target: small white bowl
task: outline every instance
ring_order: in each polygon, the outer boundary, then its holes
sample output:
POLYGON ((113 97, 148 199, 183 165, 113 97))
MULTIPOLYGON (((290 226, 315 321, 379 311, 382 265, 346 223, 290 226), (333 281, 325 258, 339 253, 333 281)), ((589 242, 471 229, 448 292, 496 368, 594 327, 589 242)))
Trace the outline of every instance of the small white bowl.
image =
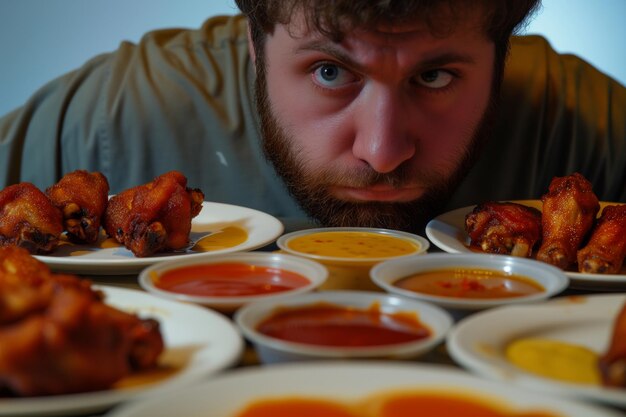
POLYGON ((160 262, 145 269, 139 275, 139 283, 142 288, 155 295, 165 298, 179 301, 195 303, 227 313, 235 310, 248 303, 259 300, 277 300, 315 290, 327 279, 328 271, 322 264, 292 255, 258 251, 260 252, 241 252, 218 256, 209 254, 191 258, 160 262), (155 280, 168 271, 193 266, 217 264, 222 263, 240 263, 257 266, 276 268, 296 273, 305 277, 310 283, 290 290, 266 294, 235 296, 210 296, 192 295, 169 291, 155 286, 155 280))
POLYGON ((342 227, 332 227, 328 228, 318 228, 301 230, 283 235, 276 242, 282 252, 310 259, 321 263, 329 269, 329 278, 319 289, 332 290, 379 290, 371 281, 369 277, 369 271, 375 264, 391 259, 405 258, 425 253, 429 248, 430 244, 428 240, 418 235, 400 231, 376 228, 342 227), (319 249, 318 253, 312 253, 300 251, 290 246, 294 240, 306 237, 313 234, 327 237, 344 235, 347 233, 349 237, 344 240, 345 245, 352 245, 358 249, 362 239, 371 235, 395 239, 400 243, 414 247, 414 251, 402 255, 382 254, 367 256, 363 255, 349 256, 336 256, 324 254, 324 246, 329 244, 322 239, 316 244, 319 249))
POLYGON ((305 294, 279 300, 257 302, 246 305, 235 313, 234 319, 244 335, 254 346, 261 363, 272 363, 318 359, 378 358, 407 359, 419 356, 431 350, 443 341, 453 322, 451 316, 444 310, 431 304, 389 294, 361 291, 320 291, 320 292, 305 294), (331 347, 314 344, 292 342, 266 335, 256 330, 259 324, 281 308, 295 308, 313 305, 321 302, 328 303, 342 307, 347 307, 364 310, 376 306, 383 313, 389 314, 400 313, 416 314, 417 319, 430 330, 430 336, 415 341, 377 346, 361 347, 331 347))
POLYGON ((569 286, 569 279, 562 270, 548 264, 530 259, 500 255, 480 254, 459 254, 437 253, 412 258, 392 260, 384 262, 374 267, 371 271, 371 278, 376 285, 391 293, 429 302, 450 310, 463 311, 476 311, 503 305, 534 302, 543 300, 558 294, 569 286), (544 288, 544 291, 526 296, 485 299, 473 299, 457 297, 438 296, 399 288, 394 283, 403 278, 419 273, 456 267, 492 270, 525 277, 534 281, 544 288))

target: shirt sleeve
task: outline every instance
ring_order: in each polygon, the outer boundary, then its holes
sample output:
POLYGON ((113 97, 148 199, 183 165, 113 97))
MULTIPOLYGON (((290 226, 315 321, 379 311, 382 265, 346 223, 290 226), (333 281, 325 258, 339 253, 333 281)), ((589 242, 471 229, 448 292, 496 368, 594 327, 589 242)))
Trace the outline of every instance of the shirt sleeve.
POLYGON ((486 145, 477 163, 463 182, 449 207, 461 207, 492 199, 538 199, 546 192, 553 177, 579 172, 592 182, 595 192, 601 200, 626 202, 626 88, 576 55, 557 53, 542 36, 513 37, 504 77, 498 114, 491 140, 486 145))

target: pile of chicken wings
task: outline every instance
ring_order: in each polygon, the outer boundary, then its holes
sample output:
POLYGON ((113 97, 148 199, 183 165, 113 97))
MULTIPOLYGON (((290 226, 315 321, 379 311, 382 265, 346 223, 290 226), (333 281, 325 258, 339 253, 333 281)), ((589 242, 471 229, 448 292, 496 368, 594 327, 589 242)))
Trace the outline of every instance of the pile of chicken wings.
POLYGON ((106 389, 131 372, 155 367, 165 346, 157 320, 140 318, 107 305, 103 293, 93 288, 90 282, 72 275, 52 273, 46 265, 32 256, 27 250, 16 246, 0 247, 0 396, 36 396, 65 394, 106 389))
POLYGON ((102 173, 79 170, 64 175, 61 180, 44 191, 27 182, 11 185, 0 191, 0 246, 16 246, 24 248, 33 254, 47 254, 53 252, 60 242, 63 232, 71 242, 91 244, 97 241, 102 227, 108 236, 113 238, 130 250, 138 257, 145 257, 156 253, 183 249, 188 246, 191 227, 191 219, 200 213, 204 196, 201 190, 187 187, 187 178, 179 171, 170 171, 145 184, 128 189, 110 198, 108 181, 102 173))
POLYGON ((465 218, 465 229, 471 240, 470 245, 486 252, 526 257, 534 256, 539 260, 556 266, 564 270, 576 269, 584 273, 609 274, 617 273, 621 270, 626 254, 626 205, 606 205, 598 218, 600 205, 589 181, 578 172, 564 177, 555 177, 550 184, 548 192, 541 197, 542 211, 513 202, 487 202, 476 206, 465 218))

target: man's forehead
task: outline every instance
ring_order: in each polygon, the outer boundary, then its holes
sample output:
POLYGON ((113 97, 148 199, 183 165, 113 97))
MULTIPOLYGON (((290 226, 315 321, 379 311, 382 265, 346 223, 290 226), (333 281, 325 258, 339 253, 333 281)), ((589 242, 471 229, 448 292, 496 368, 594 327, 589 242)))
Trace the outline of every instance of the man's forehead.
MULTIPOLYGON (((457 10, 455 13, 443 11, 426 17, 418 14, 409 18, 403 18, 397 21, 381 20, 367 26, 352 27, 348 24, 342 36, 368 34, 387 37, 396 40, 421 36, 431 35, 435 37, 446 37, 457 31, 472 32, 486 35, 484 25, 484 13, 477 8, 466 12, 461 20, 457 10)), ((330 33, 322 32, 308 21, 303 11, 295 11, 287 24, 282 25, 293 39, 329 38, 330 33)))

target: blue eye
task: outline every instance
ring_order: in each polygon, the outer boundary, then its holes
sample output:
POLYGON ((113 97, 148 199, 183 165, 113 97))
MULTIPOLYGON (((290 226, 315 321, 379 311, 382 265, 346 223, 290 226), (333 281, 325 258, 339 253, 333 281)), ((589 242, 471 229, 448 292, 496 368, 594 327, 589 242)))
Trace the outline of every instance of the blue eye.
POLYGON ((316 84, 326 88, 339 88, 355 81, 356 77, 349 71, 337 65, 331 64, 322 64, 315 69, 312 74, 313 80, 316 84))
POLYGON ((429 88, 436 89, 440 89, 445 87, 449 85, 454 79, 454 75, 448 71, 444 70, 437 69, 424 72, 419 75, 417 82, 421 85, 429 88))

